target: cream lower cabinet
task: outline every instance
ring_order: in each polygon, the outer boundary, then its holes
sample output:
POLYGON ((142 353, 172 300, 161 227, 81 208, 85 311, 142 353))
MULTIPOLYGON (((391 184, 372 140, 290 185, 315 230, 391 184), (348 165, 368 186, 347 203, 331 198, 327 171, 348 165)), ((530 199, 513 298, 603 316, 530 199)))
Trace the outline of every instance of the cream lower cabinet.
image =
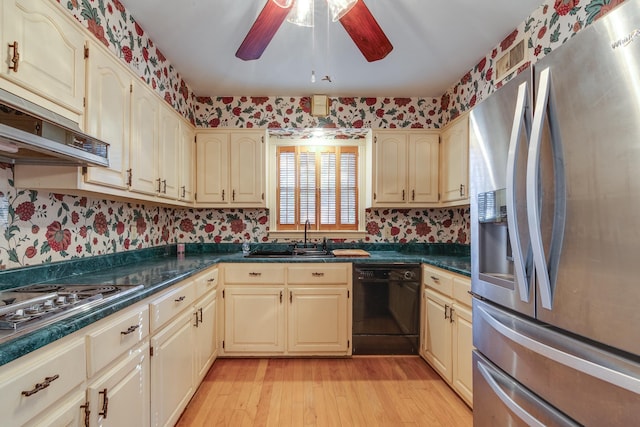
POLYGON ((429 266, 423 266, 422 342, 421 347, 421 355, 459 395, 468 405, 472 406, 472 368, 471 353, 473 349, 472 338, 471 298, 468 292, 470 288, 470 282, 469 278, 429 266))
POLYGON ((225 355, 350 355, 351 325, 351 268, 350 264, 315 264, 228 264, 224 266, 223 315, 223 351, 225 355))
POLYGON ((149 344, 147 340, 141 345, 130 350, 125 358, 89 384, 87 391, 87 400, 90 410, 89 415, 90 425, 106 427, 111 426, 115 427, 126 426, 145 426, 149 425, 150 410, 149 405, 150 394, 149 381, 149 344))
POLYGON ((217 333, 216 335, 217 302, 216 293, 214 292, 196 303, 195 310, 195 359, 194 364, 196 377, 195 381, 197 386, 204 377, 215 360, 217 353, 217 333))
POLYGON ((25 424, 25 426, 32 427, 60 427, 83 426, 87 426, 87 419, 85 410, 86 400, 84 389, 72 393, 66 398, 55 403, 52 408, 47 409, 44 413, 25 424))

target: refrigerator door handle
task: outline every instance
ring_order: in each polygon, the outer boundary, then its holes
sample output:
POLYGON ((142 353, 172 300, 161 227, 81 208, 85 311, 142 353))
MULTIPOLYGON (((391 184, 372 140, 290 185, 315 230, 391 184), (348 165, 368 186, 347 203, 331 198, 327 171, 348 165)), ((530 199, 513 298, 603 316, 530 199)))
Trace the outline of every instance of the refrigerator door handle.
POLYGON ((506 186, 507 226, 509 232, 509 236, 512 252, 516 281, 521 301, 528 303, 530 294, 529 287, 529 281, 527 275, 519 231, 518 222, 518 216, 516 210, 516 182, 517 172, 516 163, 521 143, 521 136, 523 125, 528 139, 530 135, 531 119, 531 114, 528 101, 529 99, 528 95, 529 91, 527 82, 523 82, 519 87, 517 100, 510 140, 507 161, 506 186))
MULTIPOLYGON (((478 306, 477 310, 481 318, 480 322, 484 321, 488 324, 497 332, 509 340, 533 352, 540 354, 549 359, 590 376, 601 380, 640 395, 640 379, 589 360, 574 355, 561 350, 553 346, 552 343, 544 343, 542 337, 533 338, 511 328, 506 325, 494 316, 483 306, 478 306)), ((519 326, 518 329, 524 332, 527 329, 519 326)))
POLYGON ((527 160, 526 190, 527 214, 534 264, 537 274, 541 304, 543 308, 551 310, 553 301, 553 289, 557 272, 564 233, 564 226, 566 215, 565 176, 561 142, 553 94, 551 90, 551 70, 547 68, 541 71, 537 95, 537 100, 533 120, 531 138, 527 160), (540 155, 544 122, 548 111, 549 127, 553 157, 555 196, 552 237, 549 248, 549 264, 545 258, 541 228, 541 204, 539 196, 540 162, 540 155))
POLYGON ((544 427, 544 424, 542 423, 520 406, 513 400, 510 397, 500 386, 484 364, 478 361, 476 367, 491 389, 494 393, 502 402, 510 410, 529 426, 544 427))

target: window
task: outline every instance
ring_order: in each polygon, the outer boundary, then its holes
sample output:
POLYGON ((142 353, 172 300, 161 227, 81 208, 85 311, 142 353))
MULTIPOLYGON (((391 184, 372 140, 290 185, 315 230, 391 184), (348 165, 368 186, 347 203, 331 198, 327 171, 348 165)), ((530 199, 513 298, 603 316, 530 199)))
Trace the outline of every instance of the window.
POLYGON ((278 146, 276 152, 276 207, 277 225, 278 230, 298 230, 303 228, 308 219, 312 229, 323 230, 358 230, 359 207, 358 178, 358 146, 318 146, 296 145, 294 146, 278 146))

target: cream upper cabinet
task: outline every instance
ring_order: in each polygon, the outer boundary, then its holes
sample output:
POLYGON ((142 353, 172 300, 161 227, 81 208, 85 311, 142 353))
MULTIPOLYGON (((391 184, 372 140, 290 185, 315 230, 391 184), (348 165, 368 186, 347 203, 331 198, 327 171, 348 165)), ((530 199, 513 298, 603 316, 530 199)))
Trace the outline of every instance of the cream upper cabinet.
POLYGON ((196 147, 197 153, 196 160, 196 183, 197 203, 207 202, 221 204, 228 203, 229 196, 228 192, 229 174, 229 141, 227 132, 198 132, 196 138, 196 147))
POLYGON ((442 144, 441 153, 441 173, 440 178, 442 195, 441 200, 443 202, 464 201, 468 202, 469 195, 468 191, 469 183, 469 165, 468 161, 469 155, 469 138, 468 115, 466 114, 458 118, 444 129, 441 135, 442 144))
POLYGON ((180 139, 179 154, 180 158, 179 195, 180 200, 188 202, 193 202, 195 198, 195 133, 192 126, 182 121, 180 124, 180 139))
POLYGON ((3 0, 2 5, 2 19, 0 30, 3 56, 1 74, 6 80, 0 80, 0 85, 7 90, 61 114, 77 122, 82 114, 85 83, 85 68, 84 57, 85 37, 82 31, 67 12, 63 11, 56 1, 30 0, 3 0))
POLYGON ((264 151, 264 133, 260 131, 232 130, 208 130, 197 132, 196 191, 196 201, 198 205, 213 206, 265 207, 264 190, 265 183, 264 151))
POLYGON ((98 184, 121 189, 127 189, 128 185, 129 151, 131 94, 132 77, 130 73, 126 72, 115 56, 95 43, 90 41, 87 62, 86 105, 85 128, 86 132, 109 143, 109 167, 89 167, 85 176, 86 182, 98 184))
POLYGON ((182 138, 180 130, 180 119, 173 108, 165 103, 161 103, 159 110, 159 168, 156 180, 160 179, 158 193, 160 197, 175 199, 179 199, 179 176, 181 172, 182 163, 180 161, 180 157, 179 149, 182 142, 182 138))
POLYGON ((158 119, 159 101, 151 91, 145 87, 143 82, 135 80, 133 86, 131 102, 131 145, 130 150, 131 190, 138 192, 155 195, 160 189, 160 183, 158 175, 159 155, 159 132, 158 119))
POLYGON ((438 184, 439 138, 436 133, 430 132, 396 131, 378 130, 374 134, 374 166, 373 170, 374 180, 373 206, 386 207, 404 207, 409 206, 432 205, 438 202, 438 184))

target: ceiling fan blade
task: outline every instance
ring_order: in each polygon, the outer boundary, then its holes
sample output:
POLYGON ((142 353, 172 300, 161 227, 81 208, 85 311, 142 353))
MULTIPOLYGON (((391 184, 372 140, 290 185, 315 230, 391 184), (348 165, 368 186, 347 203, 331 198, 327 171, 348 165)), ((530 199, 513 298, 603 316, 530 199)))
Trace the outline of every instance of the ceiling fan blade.
POLYGON ((368 62, 373 62, 384 58, 393 50, 393 46, 367 7, 362 0, 358 0, 350 11, 340 18, 341 23, 356 45, 362 53, 368 62))
POLYGON ((235 56, 245 61, 259 59, 262 54, 283 22, 293 6, 294 2, 292 0, 288 7, 281 7, 272 0, 267 0, 266 4, 250 29, 242 43, 238 49, 235 56))

